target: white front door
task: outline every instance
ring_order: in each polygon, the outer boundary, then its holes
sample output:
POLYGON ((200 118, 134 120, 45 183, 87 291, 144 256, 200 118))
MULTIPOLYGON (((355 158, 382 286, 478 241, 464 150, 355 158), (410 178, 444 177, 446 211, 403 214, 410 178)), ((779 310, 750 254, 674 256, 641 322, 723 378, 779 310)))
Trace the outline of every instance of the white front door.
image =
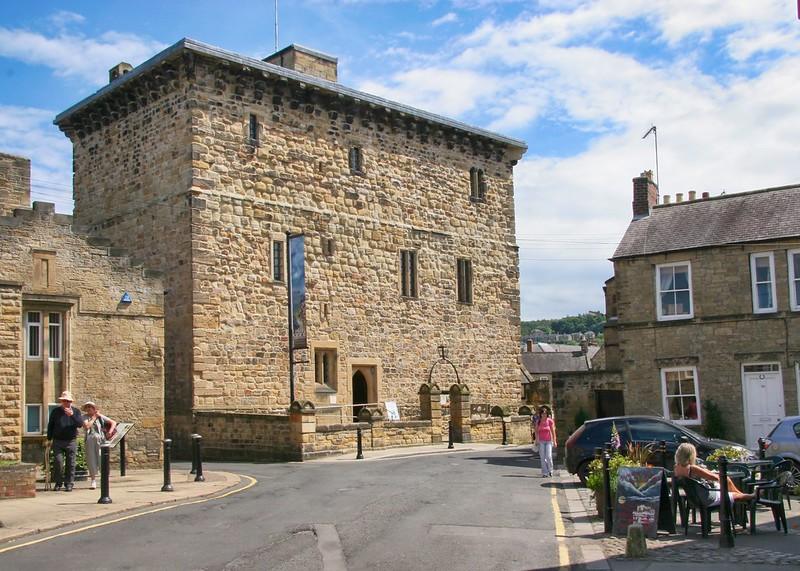
POLYGON ((747 447, 753 449, 758 449, 758 438, 765 437, 784 415, 784 400, 782 376, 779 363, 768 363, 766 364, 749 364, 743 365, 743 383, 744 407, 747 447))

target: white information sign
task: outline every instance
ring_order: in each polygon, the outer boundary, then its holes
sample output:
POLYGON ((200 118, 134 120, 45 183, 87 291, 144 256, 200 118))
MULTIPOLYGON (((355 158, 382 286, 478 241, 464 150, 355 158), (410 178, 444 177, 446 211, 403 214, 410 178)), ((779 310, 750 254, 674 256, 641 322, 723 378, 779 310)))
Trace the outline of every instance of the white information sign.
POLYGON ((385 401, 385 407, 387 414, 387 420, 392 421, 400 421, 400 416, 397 404, 395 401, 385 401))

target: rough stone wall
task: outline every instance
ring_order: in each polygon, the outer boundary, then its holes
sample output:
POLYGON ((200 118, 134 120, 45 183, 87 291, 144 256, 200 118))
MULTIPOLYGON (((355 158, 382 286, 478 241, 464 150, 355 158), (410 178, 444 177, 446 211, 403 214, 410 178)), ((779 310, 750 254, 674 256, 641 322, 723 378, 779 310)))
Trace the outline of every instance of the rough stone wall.
MULTIPOLYGON (((558 372, 554 373, 552 382, 553 398, 552 402, 557 433, 561 442, 565 442, 568 436, 578 428, 575 424, 576 415, 581 411, 585 412, 589 418, 594 418, 597 410, 596 395, 596 390, 624 390, 621 373, 617 371, 599 371, 558 372)), ((633 414, 628 409, 634 399, 625 399, 625 414, 633 414)))
POLYGON ((22 437, 22 373, 21 368, 23 347, 22 326, 22 305, 21 284, 8 283, 4 281, 0 283, 0 395, 0 461, 17 461, 21 460, 22 437))
MULTIPOLYGON (((13 217, 0 217, 0 280, 22 283, 22 299, 3 290, 0 339, 17 339, 15 355, 12 343, 4 344, 0 359, 9 364, 0 371, 16 370, 18 382, 22 383, 21 327, 22 321, 20 302, 25 309, 56 307, 65 313, 64 333, 66 341, 66 385, 81 405, 84 400, 95 400, 104 414, 120 421, 131 421, 136 424, 128 440, 129 459, 133 465, 157 465, 160 461, 161 440, 163 436, 163 287, 160 280, 129 259, 72 230, 72 217, 54 213, 52 204, 34 203, 33 209, 18 209, 13 217), (46 283, 35 280, 34 254, 45 250, 54 257, 46 283), (125 291, 133 298, 130 304, 120 302, 125 291)), ((17 400, 16 425, 21 430, 20 413, 22 406, 21 396, 17 400)))
POLYGON ((30 160, 26 158, 0 153, 0 216, 12 215, 14 208, 29 206, 30 201, 30 160))
POLYGON ((297 446, 293 443, 289 417, 285 415, 253 414, 249 413, 234 413, 222 411, 202 411, 195 415, 197 433, 203 435, 203 458, 217 460, 299 460, 302 456, 297 446))
POLYGON ((36 496, 36 478, 37 466, 34 464, 18 464, 16 465, 0 467, 0 499, 31 498, 36 496))
MULTIPOLYGON (((285 407, 289 400, 287 380, 285 286, 270 279, 270 240, 289 230, 305 233, 308 339, 338 345, 338 402, 351 402, 350 378, 355 364, 381 365, 377 399, 416 404, 416 392, 437 357, 437 345, 444 344, 477 402, 517 404, 520 392, 517 370, 519 294, 510 160, 475 154, 467 144, 451 145, 433 134, 421 135, 401 124, 388 124, 269 83, 256 86, 253 79, 204 60, 197 61, 193 88, 194 186, 204 202, 193 217, 194 314, 195 356, 208 358, 201 368, 195 367, 195 407, 285 407), (399 259, 402 248, 418 251, 419 299, 405 299, 400 296, 399 259), (474 270, 474 304, 467 305, 456 302, 456 258, 471 258, 474 270), (469 201, 469 168, 476 165, 485 170, 488 183, 486 203, 469 201), (364 149, 364 174, 352 174, 348 167, 348 150, 352 145, 364 149), (247 131, 250 113, 258 116, 262 127, 258 146, 250 146, 247 131), (335 241, 334 255, 324 253, 323 239, 335 241)), ((297 366, 297 398, 315 400, 314 363, 297 366)))
POLYGON ((663 414, 660 368, 679 366, 697 366, 700 400, 712 399, 719 405, 730 432, 729 439, 744 441, 745 437, 742 379, 742 365, 748 363, 779 362, 783 376, 784 406, 785 414, 798 414, 797 383, 795 377, 795 364, 800 358, 800 315, 789 310, 788 272, 786 250, 795 247, 796 242, 714 248, 616 261, 614 279, 619 320, 615 328, 626 389, 626 414, 663 414), (655 264, 691 261, 694 319, 658 322, 656 317, 655 264), (774 251, 777 313, 757 315, 753 313, 750 274, 750 252, 774 251))
MULTIPOLYGON (((495 442, 500 443, 503 439, 503 421, 499 416, 479 419, 472 419, 470 432, 472 442, 495 442)), ((507 425, 507 439, 509 444, 520 444, 531 443, 530 422, 530 416, 521 416, 513 415, 507 425)))
MULTIPOLYGON (((165 352, 165 401, 168 423, 177 427, 187 424, 174 419, 175 415, 191 412, 192 398, 191 368, 192 350, 191 224, 191 146, 189 141, 191 114, 184 92, 185 77, 173 79, 170 88, 144 81, 135 82, 128 93, 139 103, 129 103, 124 113, 117 113, 114 121, 94 122, 92 117, 85 118, 78 129, 68 131, 73 144, 75 222, 93 235, 102 236, 117 248, 124 248, 149 269, 163 272, 163 285, 166 292, 164 308, 165 352)), ((170 433, 180 449, 178 434, 170 433)))

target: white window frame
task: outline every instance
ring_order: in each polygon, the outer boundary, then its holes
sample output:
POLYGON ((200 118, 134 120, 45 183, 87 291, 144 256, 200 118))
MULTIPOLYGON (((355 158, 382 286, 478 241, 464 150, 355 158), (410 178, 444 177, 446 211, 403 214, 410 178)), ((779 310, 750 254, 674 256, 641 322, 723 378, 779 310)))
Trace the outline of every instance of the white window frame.
POLYGON ((795 249, 787 251, 787 260, 789 280, 790 296, 790 306, 792 311, 800 311, 800 301, 796 292, 795 282, 800 283, 800 267, 796 267, 793 263, 793 255, 800 255, 800 249, 795 249))
MULTIPOLYGON (((673 367, 663 368, 660 370, 662 394, 662 400, 663 414, 664 418, 677 424, 690 426, 695 425, 701 425, 703 421, 702 416, 702 408, 699 389, 699 380, 696 366, 683 366, 681 367, 673 367), (686 371, 691 370, 693 375, 694 389, 694 394, 697 406, 697 419, 691 420, 675 420, 671 418, 669 409, 667 385, 666 374, 669 372, 686 371)), ((689 396, 688 395, 670 395, 673 396, 689 396)))
POLYGON ((44 424, 42 418, 42 404, 38 403, 26 403, 24 406, 24 435, 41 435, 43 432, 43 428, 44 424), (36 407, 38 411, 38 419, 39 431, 28 431, 29 407, 36 407))
POLYGON ((750 254, 751 289, 753 312, 756 314, 775 313, 777 309, 776 282, 775 275, 774 252, 759 252, 750 254), (758 303, 757 286, 761 283, 768 283, 766 282, 756 282, 756 260, 762 257, 766 257, 769 259, 770 281, 772 300, 772 306, 767 308, 759 308, 758 303))
POLYGON ((33 311, 25 310, 25 360, 41 360, 43 351, 43 312, 39 311, 33 311), (30 342, 31 329, 35 327, 38 329, 38 347, 39 351, 37 355, 33 355, 29 352, 31 351, 30 342), (39 322, 30 322, 28 317, 32 314, 39 314, 39 322))
POLYGON ((63 341, 64 323, 64 314, 59 312, 48 312, 49 341, 50 345, 48 348, 48 361, 58 362, 62 361, 64 345, 63 341), (53 344, 53 338, 52 331, 55 327, 58 331, 58 357, 53 357, 51 349, 53 344), (52 321, 52 315, 59 315, 59 322, 55 324, 52 321))
MULTIPOLYGON (((655 284, 657 317, 658 321, 668 321, 686 319, 692 319, 694 316, 693 285, 692 280, 692 271, 691 262, 687 260, 673 263, 657 264, 655 274, 655 284), (670 315, 663 315, 662 311, 661 296, 662 292, 660 287, 661 285, 660 273, 662 268, 673 268, 679 266, 687 266, 688 272, 688 282, 689 302, 690 308, 688 314, 670 315)), ((672 292, 677 290, 668 290, 672 292)))

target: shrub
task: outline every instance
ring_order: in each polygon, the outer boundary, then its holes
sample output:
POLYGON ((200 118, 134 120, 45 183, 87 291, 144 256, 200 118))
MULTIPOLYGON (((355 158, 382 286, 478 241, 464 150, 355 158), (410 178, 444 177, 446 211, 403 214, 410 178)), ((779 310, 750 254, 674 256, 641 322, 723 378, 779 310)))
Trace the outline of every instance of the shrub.
POLYGON ((576 429, 579 428, 590 418, 588 413, 581 407, 575 415, 574 420, 574 425, 576 429))
MULTIPOLYGON (((85 453, 85 443, 83 438, 77 438, 77 449, 75 459, 75 467, 76 471, 86 471, 88 470, 85 453)), ((50 462, 51 470, 55 465, 55 455, 51 446, 50 451, 50 462)), ((41 469, 45 469, 43 465, 41 469)))
POLYGON ((703 405, 705 417, 705 435, 711 438, 724 438, 727 433, 727 429, 721 410, 715 402, 709 399, 705 400, 703 405))
POLYGON ((707 462, 717 462, 722 455, 726 456, 729 461, 739 461, 747 459, 750 453, 745 449, 740 447, 726 446, 713 451, 706 459, 707 462))
MULTIPOLYGON (((616 494, 618 479, 618 472, 621 467, 634 467, 643 465, 635 460, 618 453, 614 453, 611 457, 609 462, 610 484, 612 496, 616 494)), ((599 459, 594 459, 589 465, 589 471, 586 483, 587 487, 596 494, 602 489, 603 485, 602 461, 599 459)))

